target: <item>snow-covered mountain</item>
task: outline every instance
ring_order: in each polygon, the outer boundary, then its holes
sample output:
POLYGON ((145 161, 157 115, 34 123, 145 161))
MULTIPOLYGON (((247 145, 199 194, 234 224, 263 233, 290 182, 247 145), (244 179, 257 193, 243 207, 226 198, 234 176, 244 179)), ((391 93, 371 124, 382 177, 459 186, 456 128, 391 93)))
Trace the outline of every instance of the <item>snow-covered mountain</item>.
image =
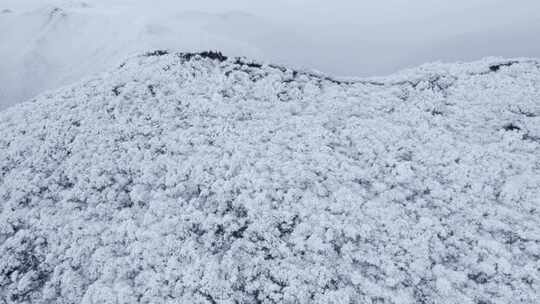
POLYGON ((291 66, 314 69, 335 75, 379 76, 431 61, 475 60, 488 56, 519 57, 540 57, 540 15, 532 13, 540 10, 540 2, 536 0, 519 0, 519 4, 503 0, 459 0, 448 2, 425 0, 408 1, 404 0, 371 1, 337 0, 330 5, 323 0, 280 0, 266 1, 232 0, 225 1, 207 0, 189 1, 183 0, 1 0, 0 8, 0 110, 33 97, 45 90, 51 90, 103 71, 126 57, 152 49, 169 49, 190 52, 209 49, 218 49, 228 53, 291 66))
MULTIPOLYGON (((280 28, 253 15, 237 13, 215 14, 192 11, 174 10, 164 14, 140 13, 141 7, 103 6, 81 2, 66 2, 56 5, 31 6, 20 11, 10 10, 0 15, 0 84, 0 110, 33 97, 39 93, 72 83, 90 75, 102 72, 128 56, 151 49, 172 49, 189 51, 217 47, 225 51, 246 56, 260 58, 260 51, 247 40, 250 36, 240 39, 229 33, 241 27, 250 28, 260 34, 274 35, 280 32, 280 28)), ((247 36, 248 30, 244 30, 247 36)))
POLYGON ((157 51, 131 58, 112 71, 12 107, 0 113, 0 303, 519 303, 536 303, 540 295, 540 65, 539 61, 490 59, 471 63, 427 65, 383 78, 364 80, 340 79, 213 53, 192 54, 157 51))

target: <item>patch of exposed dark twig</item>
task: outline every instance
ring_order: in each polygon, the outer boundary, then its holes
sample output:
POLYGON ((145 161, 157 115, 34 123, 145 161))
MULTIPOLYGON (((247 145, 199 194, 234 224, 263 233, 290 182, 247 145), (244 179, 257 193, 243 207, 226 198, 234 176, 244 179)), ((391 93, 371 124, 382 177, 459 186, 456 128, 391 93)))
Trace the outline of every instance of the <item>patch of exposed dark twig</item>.
POLYGON ((115 96, 119 96, 121 93, 120 89, 124 87, 123 83, 122 85, 117 85, 113 88, 112 92, 113 92, 115 96))
POLYGON ((535 136, 531 135, 528 133, 524 134, 523 133, 522 139, 526 141, 528 141, 539 142, 540 144, 540 136, 535 136))
POLYGON ((148 85, 148 89, 152 96, 153 97, 157 96, 156 95, 155 89, 154 85, 148 85))
POLYGON ((205 52, 193 53, 180 53, 179 56, 187 61, 191 60, 191 59, 196 57, 207 58, 213 60, 217 60, 221 62, 225 61, 229 58, 228 57, 223 55, 221 52, 213 51, 203 51, 205 52))
POLYGON ((500 70, 502 66, 503 67, 509 67, 519 62, 517 61, 509 61, 511 62, 497 64, 493 65, 492 64, 489 68, 491 72, 496 72, 500 70))
POLYGON ((538 115, 530 111, 524 110, 519 107, 518 106, 517 110, 510 110, 511 113, 522 115, 526 117, 537 117, 538 115))
POLYGON ((508 131, 520 131, 521 129, 520 127, 512 123, 509 123, 503 126, 503 130, 508 131))
POLYGON ((495 64, 490 65, 488 69, 489 70, 478 72, 469 72, 468 75, 472 76, 487 75, 491 73, 498 72, 503 67, 509 67, 515 64, 526 62, 528 61, 510 61, 510 62, 495 64))
POLYGON ((146 57, 161 56, 169 54, 169 52, 165 50, 154 50, 156 51, 148 52, 145 54, 146 57))

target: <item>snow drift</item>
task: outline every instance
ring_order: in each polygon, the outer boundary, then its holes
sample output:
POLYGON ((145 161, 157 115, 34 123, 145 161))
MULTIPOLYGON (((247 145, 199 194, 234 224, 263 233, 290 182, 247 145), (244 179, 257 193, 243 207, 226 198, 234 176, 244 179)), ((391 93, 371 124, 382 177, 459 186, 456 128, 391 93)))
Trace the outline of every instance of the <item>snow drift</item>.
POLYGON ((113 71, 35 99, 0 112, 0 303, 499 303, 535 303, 540 295, 540 64, 533 60, 487 59, 476 63, 427 65, 384 78, 364 80, 339 79, 212 53, 190 54, 158 51, 132 58, 113 71))

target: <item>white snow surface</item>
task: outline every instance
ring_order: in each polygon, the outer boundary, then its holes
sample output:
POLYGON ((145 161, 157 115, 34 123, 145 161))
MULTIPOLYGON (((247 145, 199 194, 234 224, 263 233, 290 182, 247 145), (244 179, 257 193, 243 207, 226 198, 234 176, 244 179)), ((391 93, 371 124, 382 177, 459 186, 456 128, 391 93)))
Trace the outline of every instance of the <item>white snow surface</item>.
POLYGON ((235 0, 220 1, 214 0, 83 0, 0 0, 0 111, 14 104, 25 101, 44 91, 64 86, 96 73, 101 73, 125 58, 152 49, 171 49, 188 52, 210 49, 218 49, 227 53, 290 66, 320 70, 333 75, 350 76, 380 76, 427 62, 438 61, 475 60, 488 56, 519 57, 540 57, 540 0, 462 0, 444 1, 422 0, 394 0, 376 1, 354 0, 335 0, 330 4, 323 0, 277 0, 269 1, 235 0))
POLYGON ((45 2, 49 4, 32 5, 5 13, 0 13, 0 84, 0 111, 14 104, 25 101, 44 91, 70 84, 90 75, 101 73, 125 58, 150 49, 172 48, 188 51, 211 48, 217 46, 222 50, 245 56, 256 56, 260 53, 247 43, 212 31, 218 28, 224 31, 232 31, 241 26, 252 27, 256 24, 259 36, 264 30, 271 31, 272 25, 265 23, 253 16, 232 13, 212 14, 195 11, 174 10, 165 12, 115 5, 93 5, 82 2, 52 3, 45 2))
POLYGON ((474 304, 539 303, 540 297, 540 62, 526 59, 508 60, 493 58, 471 63, 427 65, 384 78, 365 80, 336 80, 326 76, 212 54, 200 55, 156 52, 131 58, 115 70, 12 107, 0 113, 0 303, 469 303, 474 304))

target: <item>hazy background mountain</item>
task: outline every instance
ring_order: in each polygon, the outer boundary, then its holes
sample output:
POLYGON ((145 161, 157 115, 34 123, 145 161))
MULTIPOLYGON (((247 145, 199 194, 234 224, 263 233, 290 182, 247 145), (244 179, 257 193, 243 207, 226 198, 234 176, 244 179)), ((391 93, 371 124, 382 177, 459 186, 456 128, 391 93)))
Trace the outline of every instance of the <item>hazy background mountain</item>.
POLYGON ((540 2, 531 0, 519 0, 511 2, 499 0, 417 1, 391 0, 382 2, 342 0, 333 1, 331 6, 322 0, 306 1, 292 1, 278 0, 270 2, 237 0, 220 2, 214 0, 190 1, 91 0, 87 1, 31 0, 3 0, 0 4, 0 73, 0 108, 30 98, 41 91, 67 84, 88 75, 98 72, 132 54, 158 48, 192 51, 204 49, 218 49, 226 53, 245 56, 299 67, 319 70, 336 75, 361 76, 384 75, 400 69, 431 61, 475 60, 486 56, 525 57, 540 57, 540 2))

